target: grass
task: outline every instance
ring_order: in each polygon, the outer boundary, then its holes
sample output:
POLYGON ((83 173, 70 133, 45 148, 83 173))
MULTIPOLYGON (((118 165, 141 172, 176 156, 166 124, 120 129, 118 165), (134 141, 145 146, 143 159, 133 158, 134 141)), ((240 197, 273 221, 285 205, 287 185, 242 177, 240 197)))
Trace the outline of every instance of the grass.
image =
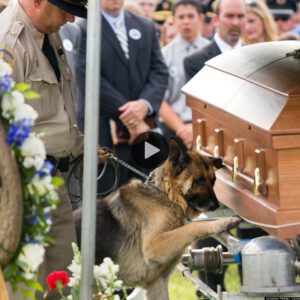
MULTIPOLYGON (((171 277, 169 286, 170 300, 196 300, 197 298, 195 291, 194 286, 189 280, 182 276, 180 272, 176 270, 171 277)), ((227 268, 225 275, 225 282, 226 290, 230 292, 235 292, 239 291, 240 283, 237 265, 232 265, 227 268)), ((197 276, 197 274, 195 271, 194 275, 197 276)))

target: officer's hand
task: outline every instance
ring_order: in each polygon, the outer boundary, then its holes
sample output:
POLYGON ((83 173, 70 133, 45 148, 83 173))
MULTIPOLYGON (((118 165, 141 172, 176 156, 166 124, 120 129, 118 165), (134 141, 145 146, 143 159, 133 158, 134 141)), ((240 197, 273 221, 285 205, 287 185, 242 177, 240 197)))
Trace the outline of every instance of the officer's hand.
POLYGON ((135 127, 127 127, 130 135, 130 137, 128 141, 129 144, 132 144, 136 138, 136 137, 142 133, 146 132, 150 130, 150 127, 143 121, 142 121, 135 127))
POLYGON ((105 157, 106 151, 104 150, 99 146, 98 149, 98 163, 100 163, 104 161, 105 159, 105 157))
POLYGON ((119 118, 127 128, 133 128, 135 127, 141 122, 143 122, 148 112, 148 106, 144 100, 137 100, 133 101, 130 101, 120 107, 119 109, 122 113, 119 118))

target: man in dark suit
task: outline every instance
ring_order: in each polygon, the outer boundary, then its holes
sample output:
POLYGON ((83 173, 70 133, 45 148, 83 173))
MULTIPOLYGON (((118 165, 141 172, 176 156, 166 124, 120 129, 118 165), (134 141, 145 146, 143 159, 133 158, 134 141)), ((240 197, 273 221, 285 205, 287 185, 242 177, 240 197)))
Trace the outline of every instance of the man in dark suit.
MULTIPOLYGON (((113 146, 110 124, 110 119, 116 123, 118 140, 121 144, 116 145, 115 149, 119 158, 131 163, 130 150, 130 145, 136 136, 150 129, 145 118, 153 118, 160 107, 168 81, 168 73, 167 68, 163 60, 153 22, 123 10, 123 0, 102 0, 102 31, 101 54, 101 102, 100 113, 101 117, 100 126, 100 144, 109 148, 113 146)), ((79 88, 76 95, 80 101, 84 101, 86 37, 86 21, 82 20, 79 24, 81 32, 81 38, 78 59, 76 66, 76 81, 79 88)), ((125 183, 133 174, 122 167, 120 184, 125 183)), ((114 176, 108 175, 102 185, 107 189, 112 182, 114 176)), ((79 114, 79 123, 83 126, 83 110, 79 114)))
MULTIPOLYGON (((217 0, 215 3, 214 10, 215 14, 213 17, 213 22, 215 22, 216 32, 213 39, 210 44, 209 44, 193 54, 185 58, 184 65, 187 78, 189 80, 199 71, 204 67, 206 61, 220 54, 242 46, 242 43, 240 38, 245 22, 245 18, 246 10, 244 0, 217 0)), ((219 283, 224 291, 224 271, 220 274, 199 272, 199 277, 209 285, 212 289, 217 290, 217 286, 219 283)), ((209 238, 197 242, 197 248, 210 247, 215 247, 219 244, 214 238, 209 238)))
POLYGON ((210 44, 190 56, 186 57, 184 64, 186 75, 188 80, 192 78, 198 71, 202 69, 206 61, 222 53, 241 47, 242 43, 240 37, 245 24, 245 5, 244 0, 217 0, 215 3, 213 21, 215 24, 216 32, 210 44))

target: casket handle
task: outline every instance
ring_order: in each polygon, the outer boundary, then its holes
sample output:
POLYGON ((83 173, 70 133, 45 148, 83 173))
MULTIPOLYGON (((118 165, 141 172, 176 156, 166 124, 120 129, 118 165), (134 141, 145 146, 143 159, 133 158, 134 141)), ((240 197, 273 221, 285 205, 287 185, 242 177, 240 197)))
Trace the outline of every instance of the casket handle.
POLYGON ((254 177, 253 192, 256 196, 257 195, 267 196, 268 192, 268 189, 266 184, 262 181, 261 177, 261 173, 260 168, 257 167, 254 172, 254 177))
POLYGON ((215 136, 216 146, 214 148, 214 156, 217 157, 221 156, 222 158, 224 155, 224 131, 222 129, 218 128, 217 128, 213 131, 215 131, 215 136))
POLYGON ((205 120, 200 118, 199 117, 196 121, 197 123, 197 127, 196 131, 198 134, 196 140, 196 146, 200 147, 199 150, 201 150, 203 146, 205 149, 206 145, 206 135, 205 131, 206 129, 205 124, 205 120), (198 144, 197 142, 198 139, 198 144))
POLYGON ((244 168, 244 143, 243 139, 237 138, 234 139, 235 155, 237 156, 238 160, 238 170, 242 171, 244 168))

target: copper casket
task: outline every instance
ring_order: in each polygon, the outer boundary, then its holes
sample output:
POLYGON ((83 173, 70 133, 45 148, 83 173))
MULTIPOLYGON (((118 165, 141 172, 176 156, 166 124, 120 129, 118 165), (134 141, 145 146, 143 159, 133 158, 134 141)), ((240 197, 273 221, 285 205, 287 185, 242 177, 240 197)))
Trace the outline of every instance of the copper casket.
POLYGON ((216 57, 208 61, 205 67, 199 72, 183 87, 182 91, 187 97, 187 105, 191 107, 193 112, 194 147, 199 150, 223 159, 224 167, 217 172, 217 179, 215 190, 220 201, 243 217, 252 222, 259 223, 261 227, 270 234, 289 239, 294 237, 300 233, 300 60, 297 56, 300 43, 295 41, 263 43, 244 47, 216 57))

